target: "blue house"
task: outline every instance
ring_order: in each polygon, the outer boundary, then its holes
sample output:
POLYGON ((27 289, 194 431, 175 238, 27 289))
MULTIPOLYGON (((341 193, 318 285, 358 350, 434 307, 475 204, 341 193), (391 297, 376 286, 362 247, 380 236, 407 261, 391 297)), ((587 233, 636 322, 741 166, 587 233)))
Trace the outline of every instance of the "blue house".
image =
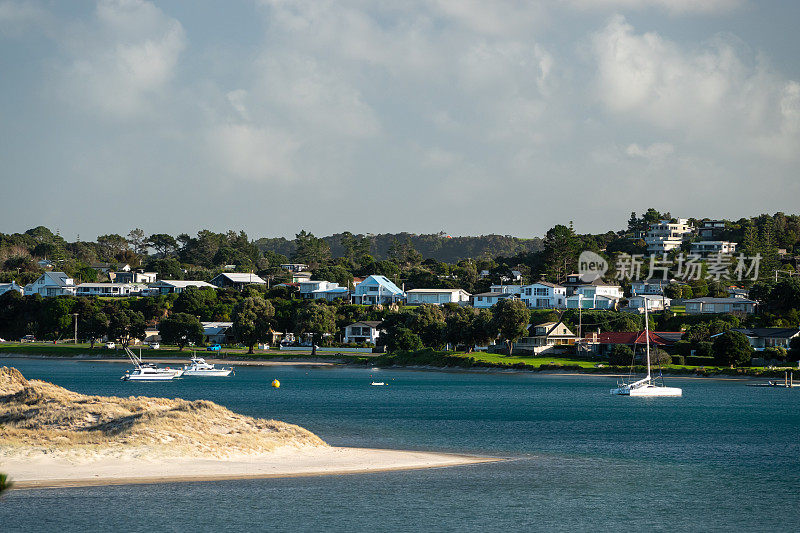
POLYGON ((388 304, 396 302, 403 301, 405 297, 404 291, 383 275, 370 275, 363 281, 356 286, 353 295, 353 303, 370 305, 371 304, 388 304))

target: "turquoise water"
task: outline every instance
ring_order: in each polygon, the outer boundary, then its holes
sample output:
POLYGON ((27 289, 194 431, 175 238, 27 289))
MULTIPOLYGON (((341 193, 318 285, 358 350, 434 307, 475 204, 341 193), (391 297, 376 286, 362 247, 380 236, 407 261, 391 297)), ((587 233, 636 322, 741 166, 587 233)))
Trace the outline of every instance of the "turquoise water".
POLYGON ((0 531, 201 531, 324 530, 328 531, 671 530, 713 531, 764 530, 793 531, 800 527, 800 390, 748 388, 742 382, 684 379, 669 380, 685 390, 681 399, 644 399, 613 397, 607 392, 616 381, 596 376, 559 376, 521 373, 464 373, 301 367, 241 367, 231 379, 186 379, 165 383, 135 383, 118 381, 127 364, 0 358, 0 365, 14 365, 28 377, 45 379, 79 392, 108 395, 141 395, 208 399, 249 415, 274 418, 302 425, 335 445, 464 452, 509 457, 507 462, 431 470, 325 477, 14 491, 0 501, 0 531), (278 391, 269 386, 275 377, 283 384, 278 391), (370 387, 372 380, 388 382, 386 387, 370 387))

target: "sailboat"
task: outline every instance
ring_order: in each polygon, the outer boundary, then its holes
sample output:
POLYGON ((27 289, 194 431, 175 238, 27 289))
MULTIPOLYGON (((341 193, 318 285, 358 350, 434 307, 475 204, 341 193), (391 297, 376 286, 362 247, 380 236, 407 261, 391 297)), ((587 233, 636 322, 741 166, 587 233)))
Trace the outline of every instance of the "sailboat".
POLYGON ((650 350, 648 305, 649 301, 644 299, 645 316, 646 360, 646 364, 647 374, 645 378, 635 381, 627 383, 623 380, 619 381, 617 388, 611 389, 610 393, 614 395, 647 397, 682 397, 682 389, 675 387, 668 387, 663 384, 663 375, 657 380, 651 376, 650 350))

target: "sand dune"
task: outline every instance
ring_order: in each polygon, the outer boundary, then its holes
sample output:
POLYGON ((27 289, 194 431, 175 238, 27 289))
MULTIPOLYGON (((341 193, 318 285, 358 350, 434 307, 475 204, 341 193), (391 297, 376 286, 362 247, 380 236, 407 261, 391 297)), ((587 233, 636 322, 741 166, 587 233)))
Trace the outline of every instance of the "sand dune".
POLYGON ((0 372, 0 471, 10 474, 18 487, 71 486, 111 483, 134 483, 349 473, 449 466, 495 460, 487 458, 435 453, 331 447, 314 434, 298 426, 274 420, 258 419, 237 414, 212 402, 142 397, 123 398, 82 395, 43 381, 27 380, 15 368, 1 367, 0 372))

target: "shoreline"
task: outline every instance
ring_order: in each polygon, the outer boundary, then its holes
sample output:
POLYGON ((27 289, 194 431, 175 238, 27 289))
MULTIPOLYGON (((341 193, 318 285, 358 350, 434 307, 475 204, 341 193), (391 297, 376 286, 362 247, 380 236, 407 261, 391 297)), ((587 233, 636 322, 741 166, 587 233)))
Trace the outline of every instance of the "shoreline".
POLYGON ((41 457, 0 461, 0 469, 9 474, 16 489, 29 490, 52 488, 235 480, 284 478, 332 475, 347 475, 450 467, 504 461, 508 459, 449 453, 342 447, 322 447, 309 449, 283 449, 267 454, 220 459, 208 459, 193 457, 163 458, 155 460, 108 458, 79 462, 73 462, 63 458, 41 457))

